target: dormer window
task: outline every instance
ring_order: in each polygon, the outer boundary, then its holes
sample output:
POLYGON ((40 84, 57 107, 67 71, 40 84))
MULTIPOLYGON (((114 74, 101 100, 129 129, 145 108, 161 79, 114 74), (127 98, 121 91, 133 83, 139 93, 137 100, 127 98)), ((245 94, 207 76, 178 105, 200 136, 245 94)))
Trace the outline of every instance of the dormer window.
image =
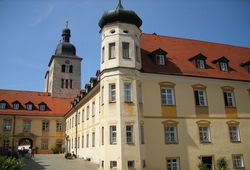
POLYGON ((158 49, 154 51, 149 54, 155 62, 156 64, 161 65, 166 65, 167 62, 166 57, 167 52, 166 52, 163 50, 159 48, 160 49, 158 49))
POLYGON ((243 67, 248 71, 249 74, 250 72, 250 61, 246 62, 240 65, 243 67))
POLYGON ((46 109, 46 104, 42 102, 42 103, 39 104, 39 111, 45 111, 46 109))
POLYGON ((160 65, 165 65, 165 59, 164 55, 156 55, 156 63, 160 65))
POLYGON ((30 102, 26 104, 26 110, 30 110, 29 111, 33 110, 33 104, 30 102))
POLYGON ((193 62, 193 64, 197 67, 195 68, 202 69, 206 69, 206 60, 207 56, 206 58, 203 54, 199 53, 199 54, 189 59, 189 60, 193 62))
POLYGON ((0 109, 6 109, 6 102, 5 101, 1 101, 0 104, 0 109))
POLYGON ((19 110, 20 108, 20 103, 18 101, 14 101, 16 102, 13 102, 13 109, 15 110, 19 110))
POLYGON ((228 66, 229 60, 225 57, 224 56, 218 59, 213 61, 212 63, 218 64, 217 65, 221 71, 223 71, 228 72, 229 70, 229 64, 228 66))
POLYGON ((220 62, 219 64, 221 72, 222 71, 226 71, 227 73, 228 69, 228 64, 225 62, 220 62))

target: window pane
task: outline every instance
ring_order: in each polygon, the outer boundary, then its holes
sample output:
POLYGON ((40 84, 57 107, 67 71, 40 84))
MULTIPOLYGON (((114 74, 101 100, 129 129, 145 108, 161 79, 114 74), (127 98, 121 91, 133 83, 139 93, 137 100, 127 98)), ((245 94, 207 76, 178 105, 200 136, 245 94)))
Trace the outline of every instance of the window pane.
POLYGON ((129 57, 129 43, 124 42, 122 43, 123 53, 123 58, 128 59, 129 57))
POLYGON ((110 45, 109 43, 109 59, 114 59, 115 57, 115 43, 111 43, 110 45))
POLYGON ((169 88, 162 88, 161 91, 161 99, 162 105, 173 105, 175 104, 174 99, 173 93, 173 89, 169 88))
POLYGON ((132 101, 131 100, 131 84, 129 83, 125 83, 124 86, 124 95, 125 99, 124 100, 128 102, 132 101))

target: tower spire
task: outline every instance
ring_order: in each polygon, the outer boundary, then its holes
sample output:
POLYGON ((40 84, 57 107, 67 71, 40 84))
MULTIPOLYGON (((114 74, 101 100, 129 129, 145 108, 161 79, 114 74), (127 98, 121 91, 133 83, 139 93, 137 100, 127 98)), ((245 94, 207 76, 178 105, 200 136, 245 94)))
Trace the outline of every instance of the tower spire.
POLYGON ((68 28, 68 25, 69 21, 67 19, 66 21, 66 28, 68 28))
POLYGON ((65 42, 70 42, 70 35, 71 37, 70 32, 71 32, 69 28, 68 27, 68 19, 66 22, 66 25, 62 32, 62 41, 65 42))
POLYGON ((116 8, 116 10, 123 9, 124 9, 122 5, 121 0, 119 0, 118 4, 116 8))

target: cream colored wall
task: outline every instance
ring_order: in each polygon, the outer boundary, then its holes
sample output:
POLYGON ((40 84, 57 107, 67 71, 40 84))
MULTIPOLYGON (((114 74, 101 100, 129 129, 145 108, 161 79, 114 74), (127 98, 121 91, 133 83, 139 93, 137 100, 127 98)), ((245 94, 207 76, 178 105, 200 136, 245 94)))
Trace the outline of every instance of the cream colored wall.
POLYGON ((228 161, 229 167, 231 170, 233 165, 232 160, 232 154, 243 154, 244 158, 245 168, 248 169, 250 165, 250 153, 248 147, 248 142, 250 138, 248 134, 250 130, 250 107, 248 103, 250 100, 248 91, 250 84, 246 82, 241 82, 225 80, 218 80, 187 77, 171 76, 165 76, 149 74, 142 74, 140 78, 142 82, 143 108, 145 135, 146 160, 147 168, 149 170, 162 170, 166 169, 166 157, 180 157, 180 168, 186 170, 196 170, 199 162, 198 157, 202 155, 213 155, 215 165, 217 159, 224 156, 228 161), (177 112, 177 118, 168 118, 161 115, 160 87, 159 83, 165 81, 175 83, 175 97, 177 112), (195 106, 194 95, 192 85, 201 84, 206 86, 206 91, 208 104, 209 116, 208 118, 197 118, 195 111, 195 106), (234 91, 238 116, 232 119, 226 118, 223 94, 221 87, 224 86, 229 86, 234 87, 234 91), (164 144, 164 127, 162 122, 166 120, 174 120, 178 122, 178 144, 164 144), (212 144, 200 144, 197 122, 199 120, 206 120, 210 121, 211 134, 212 144), (228 126, 226 122, 230 120, 234 120, 240 122, 239 127, 240 129, 241 143, 231 143, 229 136, 228 126))
MULTIPOLYGON (((16 116, 15 133, 15 135, 19 135, 17 134, 23 133, 23 121, 26 120, 30 120, 31 122, 31 126, 30 133, 35 135, 35 137, 29 136, 29 134, 24 132, 25 136, 19 136, 15 138, 15 143, 16 147, 18 144, 18 140, 22 138, 31 138, 33 141, 33 146, 37 146, 39 148, 38 152, 41 153, 49 153, 51 152, 51 148, 56 146, 56 140, 64 140, 64 131, 60 132, 56 132, 56 121, 61 121, 63 125, 63 130, 64 128, 64 118, 62 117, 49 117, 29 116, 16 116), (45 120, 49 120, 49 132, 44 133, 43 131, 42 133, 42 121, 45 120), (41 150, 41 140, 44 139, 48 139, 48 143, 49 145, 48 150, 41 150)), ((12 116, 5 115, 1 115, 0 118, 0 127, 0 133, 6 133, 6 132, 3 131, 3 120, 7 118, 14 120, 12 116)), ((7 132, 8 135, 9 133, 10 138, 9 139, 11 142, 12 130, 11 132, 7 132)), ((2 139, 0 145, 2 146, 2 139)), ((12 124, 12 129, 13 127, 13 122, 12 124)))

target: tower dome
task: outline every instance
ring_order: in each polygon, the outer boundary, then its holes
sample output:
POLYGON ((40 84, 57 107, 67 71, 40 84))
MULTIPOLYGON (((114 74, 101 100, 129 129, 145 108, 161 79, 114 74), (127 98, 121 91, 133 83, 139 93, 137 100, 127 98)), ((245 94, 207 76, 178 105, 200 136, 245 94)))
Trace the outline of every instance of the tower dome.
POLYGON ((76 56, 76 49, 74 45, 70 43, 70 40, 71 32, 69 28, 64 28, 61 35, 62 36, 62 40, 61 41, 57 46, 55 53, 55 55, 61 55, 72 56, 76 56))
POLYGON ((104 12, 104 13, 99 21, 99 25, 101 29, 107 24, 115 22, 120 22, 124 23, 133 24, 137 26, 138 28, 142 25, 142 21, 138 15, 133 11, 131 10, 125 10, 122 5, 120 0, 119 1, 118 5, 115 10, 111 10, 104 12))

